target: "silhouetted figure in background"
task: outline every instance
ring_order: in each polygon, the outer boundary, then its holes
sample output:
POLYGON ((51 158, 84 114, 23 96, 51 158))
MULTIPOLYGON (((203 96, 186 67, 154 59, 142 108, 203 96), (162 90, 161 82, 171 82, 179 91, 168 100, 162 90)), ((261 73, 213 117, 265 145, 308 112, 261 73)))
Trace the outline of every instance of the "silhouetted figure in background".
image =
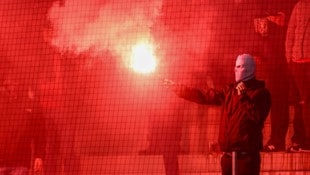
POLYGON ((296 147, 292 150, 309 151, 310 149, 310 0, 299 0, 293 10, 289 21, 286 38, 286 58, 289 63, 291 72, 296 83, 298 90, 300 94, 300 103, 302 110, 302 114, 305 130, 305 142, 299 145, 292 145, 296 147))
POLYGON ((81 89, 85 89, 86 88, 81 88, 80 75, 78 75, 80 65, 76 59, 76 55, 68 53, 63 54, 63 55, 55 53, 54 63, 55 69, 55 78, 53 81, 49 82, 41 87, 41 102, 44 106, 46 112, 48 133, 47 156, 47 165, 45 169, 45 175, 78 175, 81 170, 80 155, 77 151, 77 147, 78 143, 76 137, 79 116, 86 113, 81 112, 82 108, 81 104, 85 95, 81 89))
POLYGON ((138 153, 141 155, 163 155, 165 170, 166 175, 179 175, 179 170, 178 157, 180 150, 180 145, 182 130, 183 109, 181 107, 179 99, 174 96, 165 88, 161 88, 162 91, 159 91, 158 96, 162 97, 155 102, 149 105, 151 105, 147 138, 149 142, 149 146, 144 150, 142 150, 138 153))
POLYGON ((258 57, 261 64, 261 71, 265 74, 264 78, 267 86, 270 91, 272 98, 272 104, 270 113, 271 125, 271 131, 270 138, 264 147, 264 151, 268 152, 281 151, 285 151, 286 147, 286 136, 289 124, 289 87, 290 81, 288 67, 285 56, 285 41, 288 19, 294 4, 293 0, 283 2, 279 0, 273 0, 266 2, 257 0, 257 1, 252 2, 257 4, 257 16, 252 20, 254 24, 254 29, 258 38, 259 45, 256 51, 258 57))
POLYGON ((44 116, 36 98, 33 90, 14 81, 7 76, 1 83, 0 90, 0 131, 0 175, 29 175, 30 171, 33 171, 39 173, 43 171, 43 161, 45 153, 46 136, 44 116))
POLYGON ((61 65, 63 74, 63 94, 61 95, 63 108, 61 111, 60 118, 56 121, 60 131, 60 139, 61 143, 60 152, 64 173, 66 175, 79 175, 81 172, 81 168, 80 155, 77 151, 77 146, 78 144, 76 135, 78 126, 78 121, 81 115, 83 115, 82 111, 83 107, 83 102, 85 99, 85 95, 83 85, 84 82, 81 82, 81 75, 82 71, 79 69, 81 66, 76 55, 67 53, 69 54, 65 54, 61 61, 61 65))

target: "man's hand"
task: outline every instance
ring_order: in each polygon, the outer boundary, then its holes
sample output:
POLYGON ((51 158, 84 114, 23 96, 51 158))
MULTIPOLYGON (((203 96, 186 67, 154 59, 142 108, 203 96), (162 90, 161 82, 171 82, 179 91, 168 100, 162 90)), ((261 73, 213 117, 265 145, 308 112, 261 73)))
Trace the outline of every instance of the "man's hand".
POLYGON ((238 93, 238 95, 244 94, 245 93, 247 88, 246 89, 246 85, 242 82, 239 82, 236 87, 236 89, 238 93))
POLYGON ((168 79, 164 79, 163 82, 164 86, 169 89, 173 91, 174 93, 178 94, 184 87, 182 84, 176 83, 173 81, 168 79))
POLYGON ((278 14, 276 15, 272 15, 267 17, 268 20, 274 23, 279 26, 284 26, 285 24, 285 13, 283 12, 278 12, 278 14))
POLYGON ((175 81, 174 83, 173 81, 168 79, 164 79, 163 82, 164 85, 167 86, 171 86, 175 85, 175 81))
POLYGON ((34 172, 39 173, 37 172, 42 172, 43 170, 43 160, 40 158, 35 158, 34 165, 34 172))

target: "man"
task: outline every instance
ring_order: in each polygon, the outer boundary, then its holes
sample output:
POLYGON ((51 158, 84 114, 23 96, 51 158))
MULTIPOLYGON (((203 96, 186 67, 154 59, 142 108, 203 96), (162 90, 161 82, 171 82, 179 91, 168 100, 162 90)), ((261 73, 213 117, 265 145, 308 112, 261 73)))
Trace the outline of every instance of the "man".
POLYGON ((248 54, 242 54, 237 57, 235 68, 235 82, 220 90, 210 88, 202 90, 181 85, 177 85, 171 82, 166 82, 171 85, 174 91, 179 97, 201 104, 223 105, 223 111, 219 130, 219 142, 220 148, 224 153, 221 159, 222 175, 231 175, 233 170, 232 163, 232 157, 233 153, 236 153, 236 174, 241 175, 259 175, 261 159, 259 150, 260 151, 262 147, 263 137, 262 131, 265 119, 267 118, 271 104, 271 97, 269 92, 265 87, 265 83, 256 79, 255 74, 256 65, 252 56, 248 54))
MULTIPOLYGON (((290 13, 295 2, 295 0, 288 0, 284 3, 280 0, 271 0, 267 3, 263 3, 260 1, 253 1, 256 5, 256 13, 253 20, 254 24, 254 28, 257 38, 256 42, 260 43, 256 50, 257 57, 260 58, 262 74, 269 90, 272 96, 272 100, 273 102, 270 113, 271 130, 270 137, 263 149, 266 152, 270 152, 285 151, 286 147, 286 137, 289 124, 289 94, 290 86, 287 85, 294 83, 288 78, 282 78, 285 77, 289 77, 288 67, 285 56, 285 38, 288 20, 290 13)), ((301 142, 298 138, 302 137, 303 132, 294 132, 294 136, 292 140, 292 144, 301 142)), ((301 124, 294 118, 297 125, 294 125, 294 128, 301 124)))
POLYGON ((149 120, 148 133, 147 138, 149 142, 149 146, 144 150, 142 150, 138 153, 141 155, 162 155, 164 161, 165 175, 179 175, 179 168, 178 155, 180 151, 180 146, 182 131, 182 120, 183 110, 182 105, 176 105, 178 98, 168 90, 162 87, 160 87, 157 89, 160 93, 154 96, 157 100, 155 104, 150 105, 149 112, 150 110, 149 120))
POLYGON ((17 86, 10 80, 5 80, 0 89, 0 161, 0 175, 29 175, 30 170, 37 172, 42 172, 43 168, 43 158, 45 151, 45 127, 44 118, 42 112, 37 104, 32 90, 24 91, 20 89, 16 89, 17 86))
POLYGON ((290 67, 291 72, 296 83, 301 98, 300 103, 302 107, 302 113, 304 124, 305 130, 305 134, 306 140, 300 145, 293 145, 293 150, 299 150, 310 151, 310 82, 310 20, 310 0, 299 0, 293 10, 290 18, 287 31, 285 47, 286 49, 286 57, 290 67))

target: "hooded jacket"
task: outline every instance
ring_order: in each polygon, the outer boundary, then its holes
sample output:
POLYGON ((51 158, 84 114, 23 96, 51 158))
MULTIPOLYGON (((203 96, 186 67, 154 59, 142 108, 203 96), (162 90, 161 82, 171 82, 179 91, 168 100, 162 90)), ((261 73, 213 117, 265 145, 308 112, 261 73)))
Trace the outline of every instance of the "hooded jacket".
POLYGON ((201 104, 210 105, 222 105, 223 108, 219 130, 219 137, 218 139, 221 151, 226 152, 236 151, 252 153, 256 153, 262 148, 263 138, 262 130, 271 106, 271 97, 269 92, 265 87, 265 83, 254 78, 244 82, 247 88, 246 93, 239 95, 237 94, 236 83, 229 84, 228 86, 220 90, 213 89, 199 90, 199 89, 182 86, 176 89, 176 94, 182 98, 201 104))

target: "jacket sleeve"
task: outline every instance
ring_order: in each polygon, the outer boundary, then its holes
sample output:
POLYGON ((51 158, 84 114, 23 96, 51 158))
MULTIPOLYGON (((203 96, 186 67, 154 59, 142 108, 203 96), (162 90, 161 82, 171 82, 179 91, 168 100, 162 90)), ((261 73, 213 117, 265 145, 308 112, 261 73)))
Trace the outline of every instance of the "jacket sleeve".
POLYGON ((219 91, 215 89, 211 88, 200 90, 202 89, 188 87, 183 85, 180 85, 174 88, 174 92, 180 97, 186 100, 194 102, 199 104, 210 105, 220 105, 223 103, 224 97, 224 93, 223 91, 219 91))

